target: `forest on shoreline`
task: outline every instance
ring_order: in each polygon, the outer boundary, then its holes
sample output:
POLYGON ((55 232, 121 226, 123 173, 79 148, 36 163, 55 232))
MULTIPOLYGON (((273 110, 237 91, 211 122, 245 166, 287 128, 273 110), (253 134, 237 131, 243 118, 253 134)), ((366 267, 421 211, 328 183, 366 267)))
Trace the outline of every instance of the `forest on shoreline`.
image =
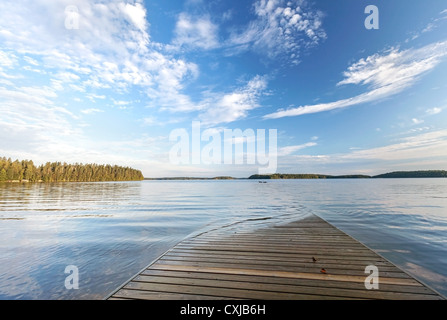
POLYGON ((0 182, 86 182, 109 181, 140 181, 144 179, 142 172, 132 168, 113 165, 85 164, 70 164, 59 162, 48 162, 39 166, 35 166, 32 160, 13 161, 4 157, 0 159, 0 182))

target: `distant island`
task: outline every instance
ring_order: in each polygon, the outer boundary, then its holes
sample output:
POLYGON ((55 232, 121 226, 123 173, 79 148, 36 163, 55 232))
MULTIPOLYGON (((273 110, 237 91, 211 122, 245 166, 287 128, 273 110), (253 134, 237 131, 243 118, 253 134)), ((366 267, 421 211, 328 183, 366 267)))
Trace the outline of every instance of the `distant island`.
POLYGON ((142 172, 138 170, 127 167, 93 164, 70 164, 58 162, 48 163, 36 167, 32 160, 25 160, 21 161, 17 160, 13 161, 4 157, 0 159, 0 182, 88 182, 111 181, 140 181, 144 179, 142 172))
POLYGON ((256 174, 249 177, 248 179, 363 179, 386 178, 447 178, 447 171, 441 170, 428 170, 426 171, 401 171, 382 174, 374 176, 364 175, 343 175, 335 176, 331 175, 311 174, 282 174, 260 175, 256 174))
POLYGON ((427 171, 401 171, 388 173, 375 176, 372 178, 447 178, 447 171, 441 170, 431 170, 427 171))

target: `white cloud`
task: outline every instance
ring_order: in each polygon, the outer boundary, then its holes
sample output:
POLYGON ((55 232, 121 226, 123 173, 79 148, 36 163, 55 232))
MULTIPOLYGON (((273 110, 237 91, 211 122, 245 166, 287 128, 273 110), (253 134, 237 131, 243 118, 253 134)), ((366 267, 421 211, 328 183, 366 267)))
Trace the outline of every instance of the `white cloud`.
POLYGON ((22 67, 23 69, 24 70, 37 73, 42 74, 46 74, 46 72, 44 70, 36 68, 32 68, 31 66, 27 65, 26 65, 22 67))
POLYGON ((419 133, 421 132, 430 130, 432 128, 425 126, 427 127, 420 127, 414 128, 409 130, 408 133, 412 134, 413 133, 419 133))
POLYGON ((207 50, 219 47, 218 34, 218 27, 211 21, 209 16, 193 17, 185 13, 181 13, 178 18, 176 25, 175 32, 176 37, 173 41, 175 46, 183 46, 193 48, 198 48, 207 50))
POLYGON ((59 80, 63 82, 63 83, 67 83, 74 82, 80 80, 80 76, 76 74, 69 72, 65 72, 61 71, 54 76, 54 78, 59 80))
POLYGON ((106 99, 106 96, 104 95, 90 94, 87 96, 93 99, 106 99))
POLYGON ((447 42, 441 42, 425 46, 419 49, 411 49, 400 51, 397 49, 393 49, 383 54, 376 54, 360 61, 349 67, 345 74, 345 79, 338 83, 338 85, 353 84, 363 84, 369 85, 373 88, 378 88, 390 85, 413 83, 416 78, 425 72, 434 68, 447 54, 447 42))
POLYGON ((374 160, 397 160, 420 159, 428 157, 447 157, 447 130, 440 130, 408 137, 401 139, 400 142, 386 146, 364 150, 357 151, 344 155, 339 155, 340 159, 349 160, 363 159, 374 160))
POLYGON ((288 146, 279 148, 278 152, 278 156, 285 156, 290 155, 300 150, 310 147, 316 146, 318 144, 314 142, 310 142, 305 144, 293 146, 288 146))
POLYGON ((0 49, 0 71, 1 71, 3 66, 4 67, 10 68, 14 66, 17 62, 17 58, 13 53, 9 52, 1 51, 0 49))
POLYGON ((132 103, 129 101, 124 101, 120 100, 118 101, 114 99, 113 100, 112 98, 113 102, 114 105, 123 107, 128 105, 132 103))
POLYGON ((426 113, 430 115, 434 115, 438 114, 442 112, 442 108, 436 107, 429 109, 426 110, 426 113))
POLYGON ((233 14, 233 10, 230 9, 230 10, 225 11, 222 15, 222 19, 223 21, 227 21, 232 19, 234 12, 233 14))
POLYGON ((0 139, 2 142, 1 151, 5 154, 28 154, 52 156, 53 154, 48 153, 50 148, 60 152, 68 150, 74 139, 79 138, 80 132, 77 128, 73 126, 70 120, 75 120, 78 118, 68 110, 55 104, 54 100, 57 96, 56 92, 50 87, 20 87, 11 89, 0 88, 0 114, 2 115, 0 119, 0 139))
POLYGON ((35 66, 39 66, 39 63, 34 59, 28 56, 24 56, 23 59, 28 63, 35 66))
POLYGON ((14 101, 28 103, 32 103, 37 105, 46 106, 52 106, 53 104, 52 98, 58 97, 53 89, 49 87, 23 87, 15 88, 11 90, 4 88, 0 87, 0 96, 3 100, 2 103, 12 102, 14 101))
POLYGON ((100 109, 95 108, 91 108, 89 109, 85 109, 81 110, 82 113, 87 115, 97 113, 101 113, 105 111, 100 109))
POLYGON ((266 52, 270 58, 285 57, 294 64, 298 63, 301 50, 317 44, 326 38, 326 34, 322 26, 323 14, 319 11, 311 10, 307 5, 306 1, 300 0, 289 1, 283 0, 259 0, 255 2, 254 8, 256 19, 252 21, 240 31, 233 32, 228 44, 235 51, 246 50, 251 48, 259 52, 266 52))
POLYGON ((156 118, 151 116, 152 117, 147 117, 142 120, 144 125, 145 125, 149 126, 157 123, 157 119, 156 118))
POLYGON ((83 93, 87 91, 86 90, 84 86, 74 84, 70 83, 72 84, 69 84, 69 88, 70 88, 75 91, 83 93))
POLYGON ((398 49, 393 49, 383 54, 376 54, 365 59, 362 59, 348 68, 344 73, 345 79, 338 83, 339 86, 348 84, 363 85, 368 85, 371 90, 357 96, 328 103, 302 106, 295 108, 284 110, 278 110, 277 112, 264 116, 265 119, 273 119, 322 112, 361 104, 376 101, 397 94, 410 87, 424 74, 437 66, 447 54, 447 42, 439 42, 417 49, 411 49, 399 51, 398 49))
MULTIPOLYGON (((328 111, 336 109, 345 108, 351 106, 374 101, 383 98, 387 97, 393 93, 397 93, 395 88, 388 86, 387 87, 376 89, 358 96, 329 103, 325 103, 314 105, 303 106, 296 108, 284 110, 278 110, 277 112, 270 114, 264 116, 264 119, 276 119, 286 117, 299 116, 303 115, 328 111)), ((401 91, 404 88, 400 88, 401 91)))
POLYGON ((148 26, 146 19, 146 11, 141 3, 136 3, 133 5, 129 3, 124 4, 120 4, 123 11, 127 14, 130 19, 139 30, 145 32, 148 26))
POLYGON ((424 120, 419 119, 415 118, 412 119, 413 124, 417 124, 416 125, 424 123, 424 120))
POLYGON ((441 27, 442 27, 442 23, 447 19, 447 10, 445 10, 438 13, 442 16, 437 18, 432 18, 430 22, 422 29, 411 33, 411 37, 405 40, 405 43, 409 43, 409 42, 417 39, 422 35, 426 33, 431 32, 441 27))
POLYGON ((197 105, 193 103, 188 95, 182 93, 187 79, 195 79, 198 75, 199 71, 196 64, 181 60, 171 59, 169 60, 165 57, 161 55, 157 55, 155 63, 155 68, 157 69, 157 73, 154 77, 154 85, 146 89, 146 93, 151 99, 147 106, 156 106, 163 110, 186 112, 197 110, 197 105))
POLYGON ((206 125, 212 125, 220 123, 229 123, 246 117, 249 111, 260 106, 258 102, 260 96, 263 94, 267 86, 267 82, 266 77, 256 76, 246 84, 247 85, 230 93, 214 94, 204 101, 200 103, 201 109, 204 110, 199 117, 202 122, 206 125))
MULTIPOLYGON (((3 79, 0 77, 0 84, 6 85, 9 86, 14 86, 14 83, 9 80, 3 79)), ((1 72, 0 75, 1 77, 1 72)))

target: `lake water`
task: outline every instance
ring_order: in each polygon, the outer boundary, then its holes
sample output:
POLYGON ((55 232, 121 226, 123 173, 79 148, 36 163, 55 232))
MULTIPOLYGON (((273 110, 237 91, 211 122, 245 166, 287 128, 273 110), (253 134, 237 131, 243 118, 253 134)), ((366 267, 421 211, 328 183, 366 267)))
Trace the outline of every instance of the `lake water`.
POLYGON ((102 299, 164 252, 183 239, 193 234, 231 224, 245 221, 254 228, 273 222, 300 219, 309 214, 318 215, 360 241, 442 294, 447 295, 447 179, 382 179, 354 180, 272 180, 265 184, 250 180, 218 181, 154 181, 132 182, 28 184, 0 184, 0 299, 102 299), (79 289, 68 290, 65 286, 65 268, 71 264, 79 269, 79 289))

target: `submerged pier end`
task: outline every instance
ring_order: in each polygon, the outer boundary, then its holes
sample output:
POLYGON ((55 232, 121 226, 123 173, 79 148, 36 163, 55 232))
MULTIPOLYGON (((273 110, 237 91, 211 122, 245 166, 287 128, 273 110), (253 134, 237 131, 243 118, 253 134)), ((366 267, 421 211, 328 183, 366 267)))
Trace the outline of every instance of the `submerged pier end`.
POLYGON ((301 220, 284 224, 276 224, 251 230, 237 224, 229 228, 210 231, 182 241, 130 280, 109 295, 106 299, 112 300, 131 299, 164 300, 209 300, 232 299, 277 300, 375 299, 396 300, 441 300, 445 298, 362 244, 319 217, 313 215, 301 220))

